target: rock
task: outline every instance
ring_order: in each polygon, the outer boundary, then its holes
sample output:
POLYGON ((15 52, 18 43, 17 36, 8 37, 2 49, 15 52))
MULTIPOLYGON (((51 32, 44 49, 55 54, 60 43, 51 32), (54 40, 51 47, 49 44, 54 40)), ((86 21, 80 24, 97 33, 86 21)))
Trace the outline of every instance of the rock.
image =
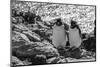
POLYGON ((34 42, 34 44, 38 47, 43 47, 47 45, 41 42, 34 42))
POLYGON ((61 59, 56 63, 67 63, 68 62, 67 59, 61 59))
POLYGON ((42 31, 38 29, 39 30, 35 30, 32 32, 34 32, 40 36, 40 37, 44 37, 45 36, 45 32, 42 31))
POLYGON ((50 46, 54 47, 53 44, 52 45, 49 41, 45 40, 43 41, 42 42, 42 43, 48 46, 50 46))
POLYGON ((11 17, 12 23, 17 24, 18 20, 16 18, 12 17, 12 19, 11 17))
POLYGON ((37 22, 37 24, 41 26, 43 28, 47 28, 48 30, 48 26, 44 25, 44 23, 42 22, 37 22))
POLYGON ((27 59, 23 61, 24 65, 31 65, 32 63, 31 61, 30 63, 30 58, 25 58, 27 59))
MULTIPOLYGON (((41 55, 47 56, 45 57, 48 58, 55 57, 59 56, 59 54, 57 50, 58 49, 56 49, 52 46, 44 44, 40 42, 34 42, 33 44, 25 45, 23 45, 17 48, 13 48, 12 51, 12 55, 17 57, 21 59, 21 60, 25 60, 26 58, 30 58, 32 63, 34 61, 33 58, 34 60, 36 56, 41 55)), ((43 57, 44 56, 42 56, 42 57, 43 57)))
POLYGON ((68 62, 66 58, 63 56, 59 56, 59 61, 56 63, 67 63, 68 62))
POLYGON ((28 24, 27 26, 29 30, 33 31, 33 32, 37 30, 39 30, 38 25, 36 24, 28 24))
POLYGON ((58 49, 59 54, 62 56, 66 57, 67 59, 67 57, 76 58, 78 59, 81 58, 81 52, 79 48, 72 49, 72 48, 67 49, 63 48, 59 48, 61 49, 58 49))
POLYGON ((60 55, 61 56, 66 56, 65 52, 66 54, 66 52, 63 48, 59 47, 60 48, 57 48, 60 55))
POLYGON ((88 39, 83 41, 83 45, 84 43, 83 47, 88 51, 94 51, 95 53, 96 49, 96 38, 94 37, 89 37, 88 39))
POLYGON ((45 32, 48 36, 48 34, 51 35, 52 35, 53 31, 52 29, 49 29, 45 32))
POLYGON ((59 57, 53 57, 48 59, 47 62, 47 63, 52 64, 63 63, 67 63, 67 59, 63 57, 63 59, 60 55, 59 57))
POLYGON ((30 60, 30 62, 33 58, 34 60, 34 57, 38 54, 35 50, 34 52, 34 47, 36 46, 33 45, 23 45, 17 48, 12 48, 12 55, 17 57, 21 60, 23 61, 27 59, 28 57, 30 60))
POLYGON ((79 48, 74 48, 76 49, 69 50, 68 53, 66 51, 66 56, 69 52, 69 57, 79 59, 81 58, 81 52, 79 48))
POLYGON ((32 31, 39 35, 42 41, 44 40, 48 40, 49 42, 53 41, 50 39, 50 35, 53 35, 48 33, 48 32, 41 29, 36 30, 32 31))
POLYGON ((23 45, 26 45, 25 41, 14 41, 13 39, 12 44, 12 48, 17 48, 23 45))
POLYGON ((46 64, 46 56, 41 54, 42 55, 36 55, 32 63, 33 64, 37 65, 46 64))
POLYGON ((16 33, 16 31, 14 31, 12 32, 12 48, 19 47, 19 46, 26 45, 27 42, 29 41, 28 39, 24 39, 24 38, 23 39, 19 32, 18 33, 16 33), (19 33, 19 34, 18 33, 19 33), (28 40, 28 41, 27 41, 28 40))
POLYGON ((41 41, 40 37, 38 36, 40 35, 38 35, 33 32, 33 33, 23 31, 25 32, 21 33, 19 32, 13 31, 14 34, 13 35, 12 40, 17 41, 21 41, 22 40, 29 43, 34 42, 36 42, 41 41))
POLYGON ((35 49, 37 52, 38 53, 46 55, 47 58, 59 56, 59 54, 57 50, 58 49, 53 48, 55 47, 49 46, 45 46, 41 47, 35 47, 35 49))
POLYGON ((69 58, 65 58, 69 61, 67 62, 86 62, 91 61, 95 61, 95 58, 86 59, 88 58, 85 59, 81 58, 82 59, 78 59, 67 57, 69 58))
POLYGON ((16 35, 13 37, 11 38, 14 40, 19 40, 20 42, 21 39, 27 42, 30 42, 29 38, 24 34, 19 32, 13 31, 16 35))
POLYGON ((12 66, 20 65, 24 65, 24 63, 16 57, 14 56, 11 57, 11 62, 12 66))
POLYGON ((55 57, 51 57, 53 58, 49 58, 46 62, 50 64, 56 64, 57 62, 58 60, 59 62, 59 58, 55 57))
POLYGON ((20 23, 20 24, 15 25, 17 24, 13 24, 13 25, 16 29, 14 30, 15 32, 17 28, 18 29, 22 31, 28 31, 29 30, 24 24, 20 23))
POLYGON ((52 26, 50 22, 45 22, 44 20, 44 25, 50 28, 52 28, 53 24, 52 26))
POLYGON ((95 52, 89 51, 87 51, 84 49, 81 50, 82 54, 81 52, 82 58, 86 59, 89 59, 96 58, 95 52))
POLYGON ((41 41, 40 36, 37 34, 33 32, 29 31, 25 32, 23 32, 29 39, 31 41, 36 42, 41 41))

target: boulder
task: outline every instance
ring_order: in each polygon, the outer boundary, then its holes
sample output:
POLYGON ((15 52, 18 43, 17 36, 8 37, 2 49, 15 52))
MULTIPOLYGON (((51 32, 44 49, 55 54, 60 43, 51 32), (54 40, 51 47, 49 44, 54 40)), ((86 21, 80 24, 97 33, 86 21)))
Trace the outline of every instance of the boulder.
POLYGON ((47 59, 46 63, 47 62, 49 64, 56 64, 57 62, 58 60, 59 62, 59 58, 55 57, 54 57, 47 59))
POLYGON ((69 57, 78 59, 81 58, 81 52, 79 48, 74 48, 76 49, 71 48, 67 49, 61 48, 59 49, 58 50, 58 51, 60 55, 65 57, 65 58, 69 57))
POLYGON ((24 34, 16 31, 12 31, 14 32, 14 37, 13 35, 12 40, 17 41, 25 40, 23 41, 27 42, 30 42, 29 38, 24 34))
POLYGON ((40 55, 36 55, 33 60, 32 64, 39 65, 46 64, 46 56, 41 54, 40 55))
POLYGON ((88 51, 94 51, 95 53, 96 49, 96 38, 94 37, 89 37, 89 38, 83 41, 83 47, 88 51))
POLYGON ((54 64, 59 63, 57 64, 62 63, 67 63, 67 59, 61 56, 57 56, 59 57, 54 57, 47 59, 47 63, 52 64, 54 64))
POLYGON ((22 33, 24 34, 28 37, 30 41, 36 42, 41 41, 40 36, 37 34, 33 32, 29 31, 25 32, 22 33))
POLYGON ((35 47, 35 49, 37 53, 46 55, 47 58, 59 56, 59 54, 57 50, 58 49, 53 48, 55 47, 49 46, 44 46, 42 47, 35 47))
POLYGON ((17 48, 13 48, 12 51, 12 55, 17 57, 22 60, 26 60, 28 58, 32 59, 29 61, 34 62, 34 60, 36 57, 36 56, 40 55, 38 56, 43 55, 42 57, 45 56, 47 58, 55 57, 59 56, 59 54, 57 50, 58 49, 56 49, 52 46, 44 44, 40 42, 35 42, 35 43, 27 45, 23 45, 17 48))
POLYGON ((25 65, 24 64, 21 60, 14 56, 12 56, 11 59, 11 66, 21 65, 25 65))

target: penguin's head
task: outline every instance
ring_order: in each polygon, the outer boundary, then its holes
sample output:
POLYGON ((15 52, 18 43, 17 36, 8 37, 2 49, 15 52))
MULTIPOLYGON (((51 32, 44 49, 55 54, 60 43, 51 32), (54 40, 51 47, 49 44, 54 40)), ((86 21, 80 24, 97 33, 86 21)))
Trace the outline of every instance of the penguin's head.
POLYGON ((58 19, 57 20, 55 24, 58 26, 61 26, 62 24, 62 22, 60 18, 58 19))
POLYGON ((71 21, 71 27, 72 29, 76 27, 77 26, 77 22, 72 20, 71 21))

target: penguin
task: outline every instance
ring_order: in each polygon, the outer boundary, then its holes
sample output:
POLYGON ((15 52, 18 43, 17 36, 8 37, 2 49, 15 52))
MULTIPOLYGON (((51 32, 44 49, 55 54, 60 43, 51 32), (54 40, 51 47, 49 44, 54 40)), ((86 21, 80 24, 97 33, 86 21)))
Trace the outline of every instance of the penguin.
POLYGON ((60 18, 58 20, 57 18, 57 22, 56 20, 54 27, 53 28, 53 37, 52 42, 54 46, 54 47, 58 48, 62 48, 66 47, 66 41, 68 41, 67 37, 66 36, 66 32, 64 28, 63 24, 60 18))
POLYGON ((70 47, 79 48, 82 42, 81 35, 81 31, 79 27, 76 23, 78 22, 71 20, 71 26, 69 28, 69 39, 70 47))

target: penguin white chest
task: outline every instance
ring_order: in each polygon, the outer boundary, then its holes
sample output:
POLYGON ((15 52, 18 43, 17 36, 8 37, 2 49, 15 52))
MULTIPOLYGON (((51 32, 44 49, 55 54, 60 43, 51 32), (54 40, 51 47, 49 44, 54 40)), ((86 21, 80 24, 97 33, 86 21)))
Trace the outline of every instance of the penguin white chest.
POLYGON ((63 26, 55 26, 53 29, 53 37, 52 41, 55 47, 59 47, 60 46, 65 47, 66 45, 66 36, 65 31, 63 26))

